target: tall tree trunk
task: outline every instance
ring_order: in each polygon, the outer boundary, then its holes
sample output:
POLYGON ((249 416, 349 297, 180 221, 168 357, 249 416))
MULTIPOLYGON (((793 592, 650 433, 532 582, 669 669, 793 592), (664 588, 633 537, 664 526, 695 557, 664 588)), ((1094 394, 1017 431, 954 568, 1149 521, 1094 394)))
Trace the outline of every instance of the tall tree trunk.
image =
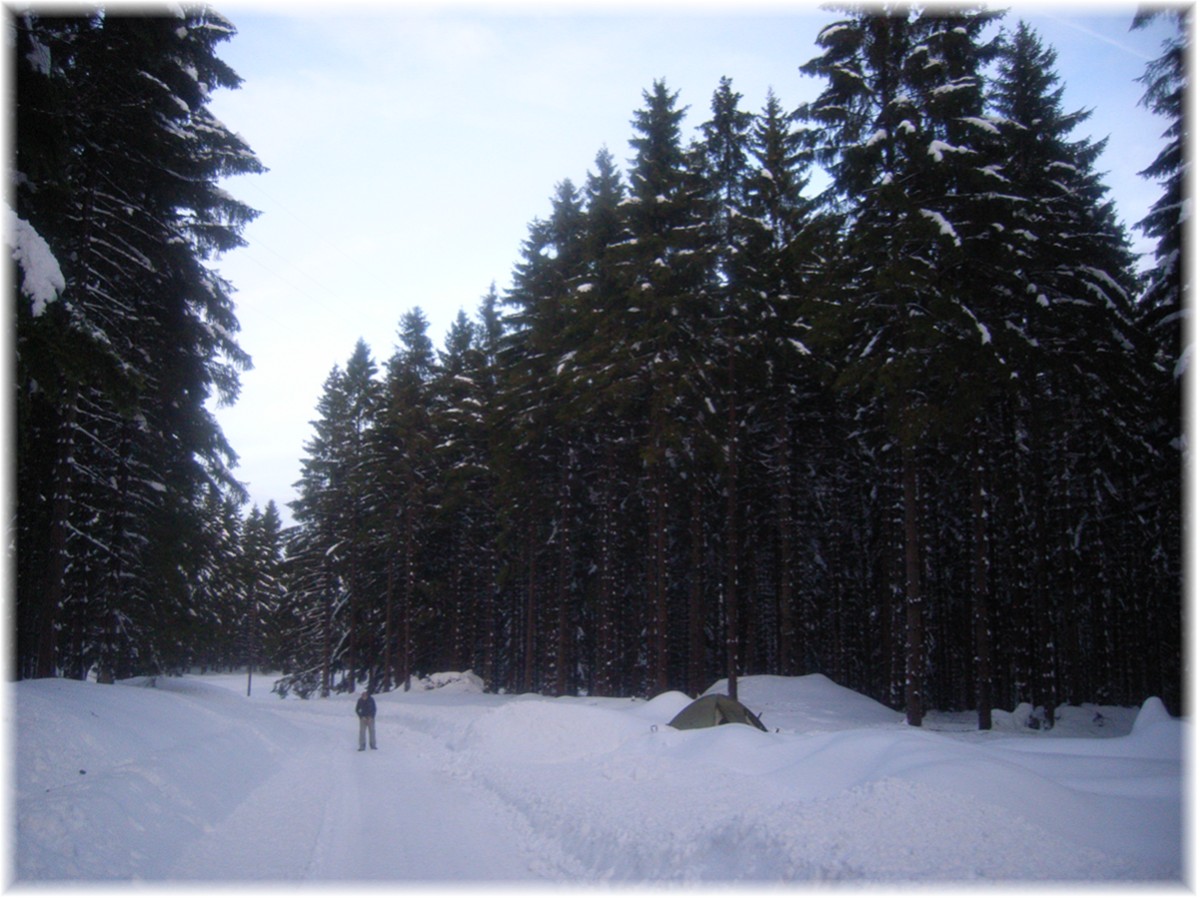
MULTIPOLYGON (((256 648, 257 622, 257 601, 255 589, 252 585, 249 591, 247 619, 247 697, 251 697, 252 689, 252 677, 256 648)), ((257 577, 257 573, 251 573, 251 579, 257 577)))
POLYGON ((499 507, 496 498, 496 486, 493 484, 490 490, 492 500, 491 509, 486 519, 492 527, 483 526, 487 536, 483 538, 483 548, 485 571, 483 589, 486 593, 483 599, 484 653, 484 671, 489 682, 494 686, 499 686, 499 671, 497 657, 497 626, 496 603, 499 592, 499 566, 497 549, 495 543, 495 510, 499 507))
POLYGON ((528 555, 528 576, 526 596, 524 654, 524 664, 522 682, 522 689, 527 692, 533 690, 535 670, 536 632, 536 559, 535 528, 531 515, 526 542, 526 551, 528 555))
POLYGON ((616 473, 614 440, 607 440, 605 444, 604 469, 602 483, 599 560, 599 589, 597 617, 596 671, 593 681, 596 693, 601 696, 608 696, 613 690, 612 671, 615 664, 614 613, 615 598, 614 547, 616 513, 615 508, 615 485, 616 473))
POLYGON ((977 434, 973 469, 974 575, 974 653, 978 726, 980 730, 990 730, 992 726, 992 672, 987 530, 987 504, 982 434, 977 434))
MULTIPOLYGON (((1050 467, 1040 449, 1034 449, 1034 484, 1040 489, 1034 501, 1035 507, 1034 569, 1032 579, 1032 598, 1029 632, 1030 657, 1029 676, 1030 698, 1034 709, 1041 707, 1047 717, 1047 725, 1052 727, 1054 713, 1051 689, 1046 672, 1052 665, 1047 656, 1053 649, 1049 626, 1048 595, 1049 588, 1050 554, 1061 550, 1059 542, 1052 535, 1052 523, 1056 518, 1048 507, 1055 486, 1048 473, 1050 467)), ((1035 436, 1031 441, 1036 448, 1045 447, 1050 429, 1044 429, 1040 440, 1035 436)))
POLYGON ((354 694, 356 690, 356 671, 358 664, 359 618, 358 565, 357 540, 356 535, 349 549, 350 553, 350 569, 348 581, 349 601, 347 688, 349 693, 354 694))
POLYGON ((76 394, 72 390, 63 403, 56 444, 56 459, 53 477, 51 518, 49 528, 48 552, 38 631, 36 677, 53 677, 56 673, 56 633, 59 613, 65 598, 65 583, 68 561, 67 545, 70 526, 72 469, 74 465, 74 441, 75 423, 78 415, 76 394))
POLYGON ((398 548, 397 517, 393 515, 390 527, 389 549, 384 602, 384 662, 382 678, 382 690, 391 690, 395 683, 395 661, 393 612, 395 592, 395 562, 398 548))
POLYGON ((570 451, 568 450, 562 468, 560 489, 559 522, 559 554, 555 593, 556 612, 555 696, 564 696, 567 690, 568 647, 569 639, 568 615, 572 560, 571 533, 571 470, 570 451))
POLYGON ((727 361, 728 384, 727 423, 727 465, 725 490, 726 568, 725 608, 726 612, 726 669, 729 696, 736 700, 738 695, 738 643, 739 621, 738 565, 739 559, 738 504, 738 453, 737 406, 735 388, 735 358, 731 341, 727 361))
POLYGON ((114 498, 111 506, 112 518, 108 540, 107 573, 103 609, 105 627, 98 660, 98 681, 110 683, 131 673, 121 671, 119 660, 119 624, 124 605, 126 524, 130 486, 130 458, 132 451, 129 422, 125 422, 118 426, 120 431, 115 463, 116 472, 114 498))
POLYGON ((797 639, 792 587, 792 543, 793 521, 792 517, 790 433, 786 404, 782 404, 777 438, 775 467, 776 483, 776 530, 778 545, 778 597, 780 646, 779 650, 781 674, 789 676, 797 674, 797 639))
POLYGON ((404 521, 405 539, 405 582, 402 633, 402 649, 401 662, 404 679, 404 691, 411 691, 412 669, 412 626, 415 602, 416 572, 415 503, 412 495, 414 491, 410 490, 410 495, 406 504, 404 521))
POLYGON ((924 718, 923 697, 925 659, 924 648, 924 615, 920 569, 920 532, 918 520, 918 489, 917 466, 913 450, 906 445, 902 451, 902 474, 905 529, 905 559, 906 659, 905 702, 907 722, 910 726, 920 727, 924 718))
MULTIPOLYGON (((326 557, 323 567, 322 604, 321 632, 322 636, 321 677, 320 696, 327 699, 331 690, 332 623, 333 599, 335 589, 335 579, 331 570, 332 562, 326 557)), ((330 542, 325 546, 332 547, 334 543, 330 542)))
POLYGON ((668 654, 667 649, 668 609, 666 591, 666 494, 660 448, 657 448, 651 476, 653 481, 651 494, 653 507, 651 518, 653 534, 652 603, 654 620, 653 635, 653 670, 652 681, 656 695, 668 690, 668 654))
POLYGON ((704 537, 702 480, 696 477, 692 482, 690 528, 688 622, 688 672, 687 681, 689 694, 697 695, 702 691, 705 665, 704 626, 704 610, 703 543, 704 537))

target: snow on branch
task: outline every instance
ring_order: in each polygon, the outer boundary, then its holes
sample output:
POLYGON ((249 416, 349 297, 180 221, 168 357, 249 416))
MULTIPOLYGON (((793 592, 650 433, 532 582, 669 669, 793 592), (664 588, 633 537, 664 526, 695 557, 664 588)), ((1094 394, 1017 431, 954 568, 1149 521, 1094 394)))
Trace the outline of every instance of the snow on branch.
POLYGON ((1001 133, 994 119, 972 116, 960 117, 960 121, 973 126, 987 133, 997 135, 1001 133))
POLYGON ((32 300, 34 318, 42 315, 47 304, 56 300, 65 289, 65 280, 58 262, 46 241, 29 223, 18 216, 12 209, 5 205, 7 239, 12 255, 22 274, 21 293, 32 300))
POLYGON ((931 210, 922 208, 918 212, 926 218, 934 222, 939 228, 941 234, 952 238, 956 246, 962 246, 961 240, 953 226, 941 213, 931 210))
POLYGON ((945 153, 953 153, 970 154, 975 152, 969 148, 954 146, 943 141, 934 139, 930 144, 928 148, 928 153, 933 157, 936 162, 942 162, 945 153))
POLYGON ((976 327, 980 335, 981 344, 987 345, 992 343, 992 336, 989 328, 982 322, 978 318, 968 306, 960 301, 959 305, 976 327))

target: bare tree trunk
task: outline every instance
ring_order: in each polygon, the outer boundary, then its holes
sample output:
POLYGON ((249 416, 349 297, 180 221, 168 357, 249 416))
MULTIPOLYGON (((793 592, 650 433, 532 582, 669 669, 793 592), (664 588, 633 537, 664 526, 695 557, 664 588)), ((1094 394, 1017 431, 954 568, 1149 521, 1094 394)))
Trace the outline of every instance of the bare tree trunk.
POLYGON ((535 528, 531 520, 528 529, 526 544, 528 556, 528 578, 526 598, 526 609, 524 651, 523 690, 528 692, 533 689, 535 670, 536 636, 536 561, 535 528))
POLYGON ((38 636, 36 670, 36 677, 53 677, 56 673, 56 632, 58 616, 65 597, 65 580, 67 568, 67 541, 70 527, 71 483, 74 449, 74 431, 77 414, 77 398, 72 391, 64 401, 56 446, 57 457, 54 469, 48 557, 42 599, 38 636))
POLYGON ((567 679, 569 631, 568 624, 569 595, 572 563, 571 532, 571 464, 568 451, 561 476, 559 516, 559 553, 556 589, 557 628, 555 662, 555 695, 562 696, 567 692, 567 679))
POLYGON ((690 694, 697 695, 703 690, 704 662, 703 539, 702 486, 701 479, 693 479, 690 524, 690 541, 688 619, 688 690, 690 694))
POLYGON ((614 442, 609 439, 606 443, 601 505, 599 568, 600 587, 598 601, 597 646, 596 672, 593 679, 594 689, 598 695, 607 696, 613 691, 612 669, 615 664, 615 645, 613 616, 615 585, 614 561, 615 495, 614 481, 616 477, 615 450, 614 442))
POLYGON ((979 730, 988 730, 992 729, 992 668, 988 566, 986 489, 984 478, 984 463, 982 437, 977 436, 973 474, 974 566, 974 617, 976 698, 979 730))
POLYGON ((393 625, 393 610, 395 591, 395 566, 397 538, 396 517, 393 516, 391 526, 384 604, 385 608, 384 661, 381 690, 389 690, 395 685, 395 659, 393 625))
POLYGON ((359 603, 358 590, 357 553, 357 536, 355 535, 349 548, 350 556, 350 570, 348 582, 349 598, 347 689, 353 695, 356 690, 356 670, 358 663, 359 603))
POLYGON ((668 659, 667 646, 668 612, 666 592, 666 504, 664 480, 661 463, 656 452, 652 473, 652 498, 653 508, 651 518, 653 534, 652 604, 654 613, 653 650, 653 684, 656 695, 668 689, 668 659))
POLYGON ((739 627, 738 562, 739 538, 737 517, 738 491, 738 448, 736 395, 734 391, 735 379, 735 358, 731 342, 728 354, 729 397, 727 407, 727 467, 725 491, 726 507, 725 519, 726 533, 726 573, 725 600, 726 622, 726 670, 729 696, 736 700, 738 695, 738 635, 739 627))
POLYGON ((905 524, 906 638, 907 647, 906 660, 905 698, 907 723, 911 726, 919 728, 923 721, 924 654, 924 616, 920 567, 920 537, 918 519, 918 490, 917 467, 912 448, 905 447, 902 452, 902 475, 905 524))
POLYGON ((793 521, 792 517, 790 431, 785 404, 781 412, 775 462, 777 485, 776 510, 776 523, 778 546, 778 595, 781 675, 797 675, 797 643, 795 615, 793 604, 791 568, 793 555, 792 544, 793 521))
POLYGON ((330 563, 326 560, 323 590, 322 619, 322 643, 321 682, 320 695, 324 698, 329 696, 331 688, 332 621, 332 613, 334 588, 333 577, 329 570, 330 563))
POLYGON ((406 692, 411 690, 412 670, 412 624, 415 601, 415 555, 416 551, 414 512, 415 504, 410 492, 410 496, 405 509, 405 595, 402 635, 402 653, 401 660, 404 677, 404 688, 406 692))

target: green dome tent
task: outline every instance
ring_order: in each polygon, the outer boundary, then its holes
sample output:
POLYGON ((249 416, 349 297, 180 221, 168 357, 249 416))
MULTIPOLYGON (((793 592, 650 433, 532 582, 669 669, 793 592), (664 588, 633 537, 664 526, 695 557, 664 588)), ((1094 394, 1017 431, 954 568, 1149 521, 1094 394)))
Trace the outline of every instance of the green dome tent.
POLYGON ((668 724, 678 729, 690 729, 708 727, 730 723, 738 723, 752 726, 764 731, 768 731, 758 717, 737 700, 722 694, 707 694, 695 700, 677 714, 668 724))

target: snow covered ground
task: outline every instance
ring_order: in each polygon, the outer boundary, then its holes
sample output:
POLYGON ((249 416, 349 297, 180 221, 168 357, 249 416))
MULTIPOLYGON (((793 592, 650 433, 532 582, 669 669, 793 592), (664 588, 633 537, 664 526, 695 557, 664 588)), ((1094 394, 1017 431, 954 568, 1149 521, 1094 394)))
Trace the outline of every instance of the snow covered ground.
POLYGON ((446 678, 438 689, 379 695, 378 751, 358 752, 353 697, 285 701, 270 693, 270 679, 256 674, 249 699, 244 674, 156 679, 107 686, 59 679, 12 684, 6 709, 15 765, 11 877, 18 887, 64 888, 132 880, 154 888, 217 882, 263 887, 365 880, 417 887, 714 886, 722 884, 861 887, 922 882, 965 886, 1116 882, 1123 888, 1186 886, 1183 754, 1191 729, 1152 699, 1139 710, 1065 707, 1053 732, 1032 732, 1002 712, 992 733, 970 731, 971 717, 932 715, 923 729, 908 728, 901 715, 817 675, 800 678, 752 677, 739 681, 741 697, 772 731, 737 725, 681 732, 665 725, 689 700, 675 692, 647 700, 485 695, 470 679, 446 678))

